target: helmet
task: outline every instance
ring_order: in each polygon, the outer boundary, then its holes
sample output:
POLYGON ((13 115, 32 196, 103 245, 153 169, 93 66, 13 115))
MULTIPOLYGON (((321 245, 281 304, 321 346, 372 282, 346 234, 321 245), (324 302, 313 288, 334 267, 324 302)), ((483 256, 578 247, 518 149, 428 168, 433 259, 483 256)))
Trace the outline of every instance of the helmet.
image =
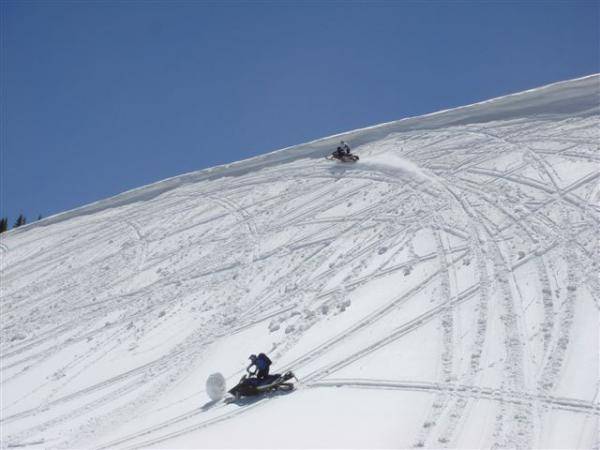
POLYGON ((257 357, 255 354, 253 354, 249 356, 249 358, 251 361, 255 361, 257 357))

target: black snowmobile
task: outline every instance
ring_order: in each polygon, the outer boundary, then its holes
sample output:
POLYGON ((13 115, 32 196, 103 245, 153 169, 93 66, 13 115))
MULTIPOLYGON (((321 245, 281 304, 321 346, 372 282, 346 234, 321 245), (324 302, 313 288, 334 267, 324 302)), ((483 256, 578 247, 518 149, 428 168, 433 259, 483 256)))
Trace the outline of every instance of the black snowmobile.
POLYGON ((343 141, 342 140, 337 148, 327 159, 333 160, 334 159, 338 160, 342 162, 355 162, 359 160, 358 156, 351 153, 351 150, 348 144, 343 141))
POLYGON ((293 378, 297 380, 293 372, 289 371, 284 374, 275 374, 269 375, 262 379, 254 377, 249 377, 245 373, 238 384, 228 391, 236 399, 249 396, 254 396, 269 392, 280 391, 290 391, 294 389, 294 384, 288 381, 293 378))
POLYGON ((339 153, 335 152, 330 155, 327 159, 332 160, 338 160, 342 162, 355 162, 359 160, 358 156, 351 153, 337 154, 339 153))

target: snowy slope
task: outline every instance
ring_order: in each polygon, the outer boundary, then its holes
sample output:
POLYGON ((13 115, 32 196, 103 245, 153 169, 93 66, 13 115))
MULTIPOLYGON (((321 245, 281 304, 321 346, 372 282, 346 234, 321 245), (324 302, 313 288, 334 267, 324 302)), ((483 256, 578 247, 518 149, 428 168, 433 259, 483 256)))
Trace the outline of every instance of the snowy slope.
POLYGON ((552 447, 597 448, 600 416, 598 234, 600 218, 600 76, 594 75, 464 107, 345 133, 240 162, 169 179, 2 234, 1 446, 60 448, 260 448, 552 447), (223 372, 231 387, 241 375, 249 353, 268 352, 277 371, 293 368, 301 382, 297 391, 233 404, 211 403, 203 388, 206 378, 215 371, 223 372), (334 163, 321 158, 343 137, 362 158, 355 166, 334 163))

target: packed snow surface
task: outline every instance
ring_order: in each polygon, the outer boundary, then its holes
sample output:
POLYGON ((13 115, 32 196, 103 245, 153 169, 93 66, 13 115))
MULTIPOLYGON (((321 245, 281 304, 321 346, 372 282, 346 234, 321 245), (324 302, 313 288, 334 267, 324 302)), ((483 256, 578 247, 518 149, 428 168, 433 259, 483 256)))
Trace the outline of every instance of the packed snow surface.
POLYGON ((460 108, 358 130, 243 161, 177 177, 110 198, 1 235, 1 443, 2 447, 59 448, 413 448, 587 448, 599 446, 599 287, 600 76, 594 75, 460 108), (293 370, 299 379, 296 391, 227 403, 219 399, 224 385, 211 374, 223 373, 229 390, 242 375, 251 353, 266 352, 274 362, 273 371, 293 370), (361 158, 357 164, 335 163, 324 158, 343 138, 361 158))

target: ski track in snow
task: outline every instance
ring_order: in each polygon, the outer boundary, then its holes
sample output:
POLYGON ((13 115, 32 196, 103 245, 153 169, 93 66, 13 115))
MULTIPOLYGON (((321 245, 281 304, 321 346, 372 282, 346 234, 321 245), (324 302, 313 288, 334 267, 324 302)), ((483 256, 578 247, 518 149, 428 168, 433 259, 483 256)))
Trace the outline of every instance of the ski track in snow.
MULTIPOLYGON (((554 445, 545 437, 557 411, 585 418, 581 430, 569 447, 598 447, 597 437, 584 431, 599 424, 598 376, 590 386, 569 380, 579 364, 593 364, 578 369, 598 374, 598 358, 585 359, 577 346, 596 345, 600 310, 598 274, 600 123, 596 114, 524 117, 393 132, 363 141, 355 148, 362 161, 351 166, 318 159, 299 159, 243 173, 183 184, 151 198, 3 235, 0 243, 3 323, 0 334, 2 382, 1 446, 135 448, 163 445, 185 436, 202 436, 202 431, 288 401, 294 396, 273 395, 232 406, 221 402, 204 408, 203 378, 208 375, 215 348, 247 333, 264 344, 280 370, 294 370, 300 381, 299 390, 357 389, 388 390, 391 396, 414 391, 430 398, 429 408, 414 412, 422 419, 418 427, 397 432, 402 447, 457 447, 529 448, 554 445), (432 367, 423 367, 420 379, 364 378, 361 364, 368 359, 374 370, 391 367, 384 354, 427 327, 437 352, 432 367), (491 403, 485 422, 473 422, 482 401, 491 403), (473 424, 481 427, 477 440, 471 440, 473 424)), ((242 368, 243 360, 224 371, 229 383, 234 383, 242 368)), ((250 341, 235 357, 258 351, 250 341)))

